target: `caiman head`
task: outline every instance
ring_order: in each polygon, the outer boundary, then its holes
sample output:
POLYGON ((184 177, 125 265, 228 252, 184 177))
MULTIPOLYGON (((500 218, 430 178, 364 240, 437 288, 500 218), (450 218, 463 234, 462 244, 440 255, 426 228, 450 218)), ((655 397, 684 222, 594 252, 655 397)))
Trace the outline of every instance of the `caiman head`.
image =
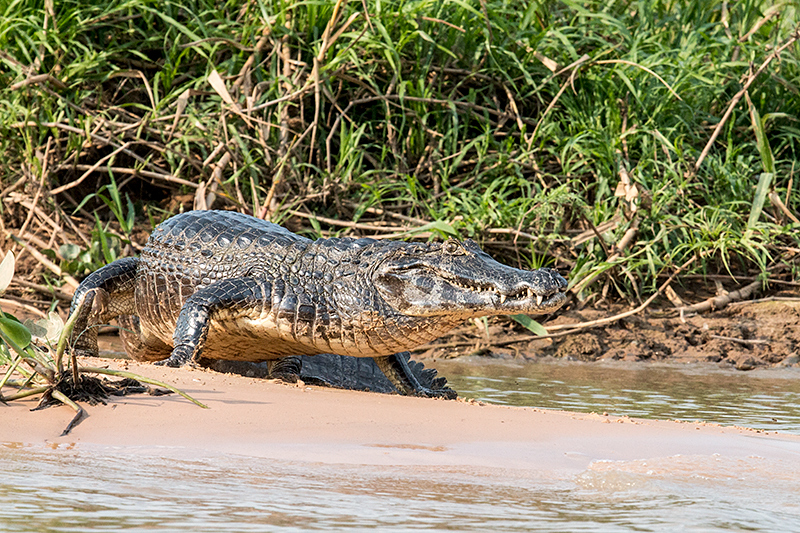
POLYGON ((464 318, 497 315, 526 314, 544 314, 557 310, 566 300, 565 291, 568 282, 554 269, 545 268, 529 271, 513 268, 497 262, 470 240, 462 242, 452 239, 442 243, 398 243, 396 248, 387 252, 371 273, 373 283, 385 301, 404 315, 419 317, 447 316, 464 318))

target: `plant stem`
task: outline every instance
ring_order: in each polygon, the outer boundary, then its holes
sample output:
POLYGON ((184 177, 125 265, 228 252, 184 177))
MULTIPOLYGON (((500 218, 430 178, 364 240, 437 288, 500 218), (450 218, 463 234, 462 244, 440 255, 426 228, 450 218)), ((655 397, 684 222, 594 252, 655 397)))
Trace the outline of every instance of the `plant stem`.
POLYGON ((85 410, 80 406, 60 391, 54 389, 51 394, 56 399, 75 410, 76 414, 64 430, 60 436, 64 436, 70 433, 71 430, 87 415, 85 410))
POLYGON ((82 366, 78 368, 80 372, 86 372, 103 374, 121 377, 126 377, 168 389, 182 396, 193 403, 203 408, 208 409, 209 407, 176 388, 166 383, 150 378, 126 371, 106 369, 97 367, 92 367, 82 366))

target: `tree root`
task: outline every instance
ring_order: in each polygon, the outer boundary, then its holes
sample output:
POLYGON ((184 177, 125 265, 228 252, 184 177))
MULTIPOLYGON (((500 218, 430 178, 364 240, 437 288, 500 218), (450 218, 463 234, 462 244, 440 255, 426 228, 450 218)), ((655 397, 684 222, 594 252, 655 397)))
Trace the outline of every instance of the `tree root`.
POLYGON ((738 290, 714 297, 692 305, 682 307, 678 309, 682 317, 685 313, 692 312, 697 313, 712 310, 718 310, 722 309, 731 303, 745 299, 752 295, 752 293, 762 285, 762 281, 756 280, 738 290))

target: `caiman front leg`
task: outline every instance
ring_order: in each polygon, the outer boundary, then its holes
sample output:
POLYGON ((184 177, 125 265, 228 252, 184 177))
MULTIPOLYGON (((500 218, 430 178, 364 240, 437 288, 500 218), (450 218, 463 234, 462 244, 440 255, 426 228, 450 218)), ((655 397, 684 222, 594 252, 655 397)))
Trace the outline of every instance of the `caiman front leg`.
POLYGON ((427 397, 439 397, 447 399, 453 399, 457 398, 457 392, 448 388, 438 390, 425 387, 421 384, 409 367, 408 362, 408 352, 403 352, 383 357, 374 357, 375 362, 398 391, 400 394, 427 397))
POLYGON ((97 270, 84 279, 74 294, 69 315, 77 311, 78 306, 83 303, 71 334, 70 343, 78 356, 98 356, 97 333, 97 326, 104 324, 121 315, 132 315, 136 313, 134 301, 135 280, 138 258, 123 258, 97 270))
POLYGON ((178 318, 173 336, 173 349, 169 358, 159 363, 171 367, 179 367, 191 362, 202 365, 204 361, 202 354, 208 334, 212 315, 224 313, 230 317, 234 317, 239 313, 268 305, 272 289, 270 284, 265 281, 252 278, 236 278, 219 281, 197 291, 188 298, 182 307, 178 318))
MULTIPOLYGON (((169 358, 159 364, 175 367, 184 365, 190 362, 220 371, 235 370, 239 365, 235 362, 220 360, 211 360, 201 356, 208 332, 212 314, 224 312, 230 317, 235 317, 237 313, 265 306, 271 294, 272 287, 269 283, 251 278, 240 278, 220 281, 196 292, 185 302, 179 315, 173 337, 174 347, 169 358)), ((299 357, 290 356, 267 361, 269 377, 289 382, 296 382, 300 374, 302 361, 299 357)))
POLYGON ((255 377, 267 379, 278 379, 288 383, 296 383, 301 377, 303 359, 298 356, 286 356, 278 359, 268 360, 265 365, 247 361, 233 361, 200 357, 198 364, 218 372, 236 374, 248 377, 255 377))
POLYGON ((302 358, 298 356, 289 356, 267 361, 270 379, 279 379, 288 383, 296 383, 300 377, 302 369, 302 358))

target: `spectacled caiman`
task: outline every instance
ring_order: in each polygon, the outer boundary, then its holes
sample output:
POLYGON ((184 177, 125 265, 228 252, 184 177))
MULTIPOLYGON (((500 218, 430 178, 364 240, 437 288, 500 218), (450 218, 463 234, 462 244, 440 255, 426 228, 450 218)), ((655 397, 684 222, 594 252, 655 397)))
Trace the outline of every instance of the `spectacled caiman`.
POLYGON ((455 392, 416 363, 411 369, 407 354, 401 353, 437 338, 466 319, 480 316, 550 313, 564 303, 567 281, 553 269, 522 270, 499 264, 470 240, 422 243, 352 238, 307 239, 282 227, 248 215, 224 211, 192 211, 172 217, 154 229, 139 258, 121 258, 87 276, 74 294, 71 313, 85 300, 73 332, 72 345, 78 355, 97 355, 97 327, 117 317, 129 357, 176 367, 190 363, 219 368, 266 361, 272 374, 299 374, 302 358, 323 353, 372 359, 401 394, 454 398, 455 392))

